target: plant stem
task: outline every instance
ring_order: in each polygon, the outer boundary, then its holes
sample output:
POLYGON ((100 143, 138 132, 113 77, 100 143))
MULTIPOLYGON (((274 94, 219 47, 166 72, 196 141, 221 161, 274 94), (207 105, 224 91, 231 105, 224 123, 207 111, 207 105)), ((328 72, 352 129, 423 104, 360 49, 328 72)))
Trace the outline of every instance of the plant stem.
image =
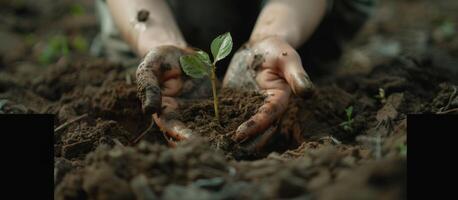
POLYGON ((217 79, 216 76, 216 68, 215 64, 213 64, 211 72, 211 80, 213 95, 214 108, 215 116, 219 124, 220 121, 218 107, 218 100, 216 88, 217 79))

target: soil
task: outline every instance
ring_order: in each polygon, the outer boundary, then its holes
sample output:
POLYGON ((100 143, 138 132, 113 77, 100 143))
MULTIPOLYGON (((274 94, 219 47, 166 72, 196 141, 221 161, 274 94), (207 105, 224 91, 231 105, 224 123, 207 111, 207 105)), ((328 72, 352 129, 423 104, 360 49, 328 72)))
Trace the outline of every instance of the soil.
POLYGON ((250 91, 244 91, 225 88, 218 93, 219 103, 218 107, 220 114, 219 122, 215 119, 213 98, 193 101, 190 101, 185 104, 181 105, 181 107, 174 117, 186 123, 187 127, 194 131, 198 135, 209 139, 210 144, 215 148, 224 150, 228 155, 237 159, 247 159, 255 156, 252 152, 248 152, 248 150, 236 143, 231 139, 237 127, 254 115, 259 107, 263 104, 265 97, 258 93, 250 91))
POLYGON ((201 136, 179 143, 174 149, 167 146, 160 130, 154 126, 138 144, 132 145, 132 141, 148 128, 152 118, 142 113, 140 102, 137 96, 135 74, 137 60, 134 64, 112 62, 89 55, 89 47, 81 48, 71 41, 78 38, 90 44, 98 29, 93 10, 93 1, 78 1, 84 10, 83 14, 76 12, 74 2, 66 1, 46 3, 27 0, 22 3, 1 2, 2 20, 0 27, 0 113, 55 113, 54 176, 54 195, 56 199, 328 199, 406 199, 407 133, 406 115, 414 113, 458 114, 458 104, 458 58, 458 34, 444 31, 445 21, 458 27, 457 3, 449 1, 405 0, 387 0, 380 3, 375 14, 354 41, 346 46, 342 59, 331 64, 335 70, 326 76, 310 75, 317 88, 317 94, 308 99, 293 98, 278 124, 277 131, 265 150, 260 154, 242 149, 247 146, 232 143, 228 139, 236 127, 251 116, 263 101, 263 96, 254 93, 226 90, 220 91, 221 126, 213 120, 213 103, 210 99, 187 105, 178 116, 201 136), (63 35, 69 40, 69 54, 57 56, 48 62, 40 61, 40 56, 54 35, 63 35), (350 121, 345 111, 350 105, 353 109, 350 121), (351 129, 345 129, 342 122, 351 122, 351 129))

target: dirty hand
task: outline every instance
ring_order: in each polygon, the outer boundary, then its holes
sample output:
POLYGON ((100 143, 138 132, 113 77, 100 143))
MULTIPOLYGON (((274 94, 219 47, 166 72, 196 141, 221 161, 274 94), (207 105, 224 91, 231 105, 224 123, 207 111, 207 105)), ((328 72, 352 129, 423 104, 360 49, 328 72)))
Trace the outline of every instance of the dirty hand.
POLYGON ((256 41, 251 41, 246 44, 236 53, 232 59, 223 81, 223 87, 228 87, 242 89, 256 90, 266 95, 264 103, 258 110, 256 114, 238 127, 233 138, 236 142, 241 142, 253 137, 260 135, 260 139, 257 139, 256 148, 260 148, 265 145, 272 135, 275 130, 275 122, 279 119, 286 109, 292 92, 297 95, 303 97, 307 97, 311 95, 314 87, 307 74, 303 68, 300 57, 293 47, 278 37, 269 37, 256 41))
POLYGON ((186 127, 183 122, 177 120, 172 116, 183 100, 209 97, 211 94, 211 83, 206 79, 193 79, 185 75, 181 69, 179 59, 182 55, 192 54, 193 50, 189 48, 184 49, 174 46, 159 46, 149 51, 139 66, 136 73, 139 98, 141 100, 143 112, 147 114, 153 114, 153 118, 158 127, 169 136, 178 141, 189 138, 192 131, 186 127))

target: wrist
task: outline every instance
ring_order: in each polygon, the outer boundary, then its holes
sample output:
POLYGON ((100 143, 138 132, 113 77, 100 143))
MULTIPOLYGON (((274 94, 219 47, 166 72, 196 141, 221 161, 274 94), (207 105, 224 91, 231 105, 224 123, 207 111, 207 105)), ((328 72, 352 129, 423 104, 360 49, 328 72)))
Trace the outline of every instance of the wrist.
POLYGON ((286 37, 282 36, 283 35, 273 34, 268 34, 270 35, 264 34, 266 35, 262 34, 264 35, 252 35, 249 40, 249 43, 256 43, 261 41, 270 40, 279 41, 283 43, 286 43, 292 46, 290 42, 287 41, 286 37))
POLYGON ((290 45, 295 48, 299 47, 301 44, 300 37, 299 39, 299 34, 294 33, 291 31, 287 32, 283 31, 279 31, 273 32, 272 30, 268 30, 262 31, 262 30, 258 32, 253 32, 250 38, 250 42, 252 42, 264 40, 270 38, 277 39, 275 40, 280 40, 290 45))
POLYGON ((151 49, 156 48, 160 46, 167 46, 165 45, 175 46, 181 48, 186 48, 187 44, 183 37, 179 34, 166 33, 162 34, 153 33, 153 34, 145 32, 140 33, 138 37, 137 48, 137 53, 142 57, 146 55, 151 49))
POLYGON ((287 1, 277 0, 272 0, 262 9, 255 26, 251 38, 254 40, 272 35, 278 36, 295 48, 299 47, 308 40, 310 36, 314 33, 325 14, 326 6, 326 1, 322 0, 291 0, 287 1))

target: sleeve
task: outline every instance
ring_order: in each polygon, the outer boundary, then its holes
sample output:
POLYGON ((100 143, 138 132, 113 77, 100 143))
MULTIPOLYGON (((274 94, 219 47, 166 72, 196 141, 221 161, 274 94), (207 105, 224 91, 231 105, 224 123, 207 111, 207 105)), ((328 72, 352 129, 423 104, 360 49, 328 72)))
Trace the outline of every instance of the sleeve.
POLYGON ((373 14, 377 0, 328 0, 328 14, 332 20, 334 20, 337 27, 344 38, 350 38, 362 27, 369 17, 373 14))
MULTIPOLYGON (((373 13, 374 12, 377 0, 327 0, 327 8, 325 17, 315 32, 306 43, 299 49, 301 56, 305 56, 305 60, 309 60, 309 62, 317 64, 336 59, 340 57, 342 53, 344 44, 354 38, 354 37, 373 13)), ((330 72, 327 68, 325 71, 330 72)))

